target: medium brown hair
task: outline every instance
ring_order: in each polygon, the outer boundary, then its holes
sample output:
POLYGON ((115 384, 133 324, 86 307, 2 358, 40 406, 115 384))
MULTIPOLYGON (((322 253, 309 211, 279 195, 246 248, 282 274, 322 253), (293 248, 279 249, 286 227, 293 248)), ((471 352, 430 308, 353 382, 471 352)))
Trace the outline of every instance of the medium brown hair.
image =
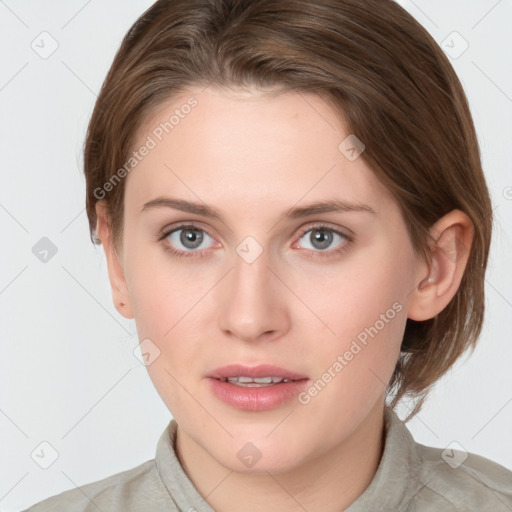
POLYGON ((465 212, 473 223, 474 237, 461 285, 450 303, 434 318, 422 322, 407 320, 400 356, 386 391, 392 408, 404 397, 416 401, 407 421, 419 411, 432 386, 469 347, 473 352, 482 327, 484 312, 484 280, 492 232, 492 206, 481 165, 479 145, 464 90, 450 62, 428 32, 403 8, 391 0, 159 0, 136 21, 124 38, 101 89, 89 126, 84 148, 84 168, 87 190, 86 206, 92 242, 101 243, 95 234, 96 218, 95 205, 99 198, 105 199, 116 244, 119 248, 123 228, 124 178, 106 192, 104 186, 129 159, 138 129, 156 107, 191 86, 280 88, 284 91, 314 93, 324 98, 343 119, 346 127, 366 145, 362 157, 393 195, 402 212, 415 253, 431 264, 429 227, 454 208, 465 212))

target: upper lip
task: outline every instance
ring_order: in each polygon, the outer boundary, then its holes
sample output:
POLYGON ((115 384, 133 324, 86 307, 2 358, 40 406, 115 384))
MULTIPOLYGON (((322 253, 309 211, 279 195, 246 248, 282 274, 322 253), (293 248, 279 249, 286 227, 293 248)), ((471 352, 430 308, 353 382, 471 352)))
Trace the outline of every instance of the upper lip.
POLYGON ((271 377, 279 377, 284 379, 295 380, 307 379, 308 377, 302 374, 273 365, 269 364, 262 364, 255 366, 249 366, 241 364, 231 364, 217 368, 209 373, 207 377, 218 379, 230 377, 244 376, 252 378, 271 377))

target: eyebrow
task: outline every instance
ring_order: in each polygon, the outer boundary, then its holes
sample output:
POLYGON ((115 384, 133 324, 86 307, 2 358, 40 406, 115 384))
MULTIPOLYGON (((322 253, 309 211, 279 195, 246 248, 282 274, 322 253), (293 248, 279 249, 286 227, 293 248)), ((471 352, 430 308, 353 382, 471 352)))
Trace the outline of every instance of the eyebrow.
MULTIPOLYGON (((337 199, 330 199, 330 200, 314 202, 302 207, 293 207, 283 212, 282 216, 291 219, 295 219, 321 213, 336 212, 366 212, 375 215, 377 214, 370 206, 363 203, 355 203, 344 201, 337 199)), ((151 209, 164 207, 176 209, 185 212, 216 219, 225 222, 222 214, 206 204, 196 203, 174 198, 164 197, 159 197, 144 204, 140 213, 151 209)))

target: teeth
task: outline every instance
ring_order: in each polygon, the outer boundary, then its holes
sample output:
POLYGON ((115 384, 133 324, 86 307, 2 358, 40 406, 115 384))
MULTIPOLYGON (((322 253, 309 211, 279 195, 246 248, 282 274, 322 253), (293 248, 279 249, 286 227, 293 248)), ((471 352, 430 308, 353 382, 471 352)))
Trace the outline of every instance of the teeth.
POLYGON ((230 382, 230 383, 239 385, 252 384, 260 385, 267 384, 274 384, 283 382, 284 383, 289 382, 293 379, 286 379, 279 377, 269 377, 255 378, 251 378, 244 376, 238 376, 234 377, 223 378, 219 380, 230 382))

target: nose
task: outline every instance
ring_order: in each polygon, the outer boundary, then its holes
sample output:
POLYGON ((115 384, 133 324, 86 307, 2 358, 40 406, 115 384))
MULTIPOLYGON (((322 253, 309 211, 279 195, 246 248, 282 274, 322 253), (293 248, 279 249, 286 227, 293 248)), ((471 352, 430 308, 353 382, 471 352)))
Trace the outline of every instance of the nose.
POLYGON ((217 289, 218 319, 219 326, 224 334, 234 339, 248 342, 262 340, 273 340, 282 336, 290 327, 290 317, 287 300, 290 300, 290 292, 286 293, 286 287, 277 276, 277 272, 273 267, 265 250, 253 262, 249 259, 244 259, 244 255, 235 254, 232 269, 223 281, 222 285, 217 289))

